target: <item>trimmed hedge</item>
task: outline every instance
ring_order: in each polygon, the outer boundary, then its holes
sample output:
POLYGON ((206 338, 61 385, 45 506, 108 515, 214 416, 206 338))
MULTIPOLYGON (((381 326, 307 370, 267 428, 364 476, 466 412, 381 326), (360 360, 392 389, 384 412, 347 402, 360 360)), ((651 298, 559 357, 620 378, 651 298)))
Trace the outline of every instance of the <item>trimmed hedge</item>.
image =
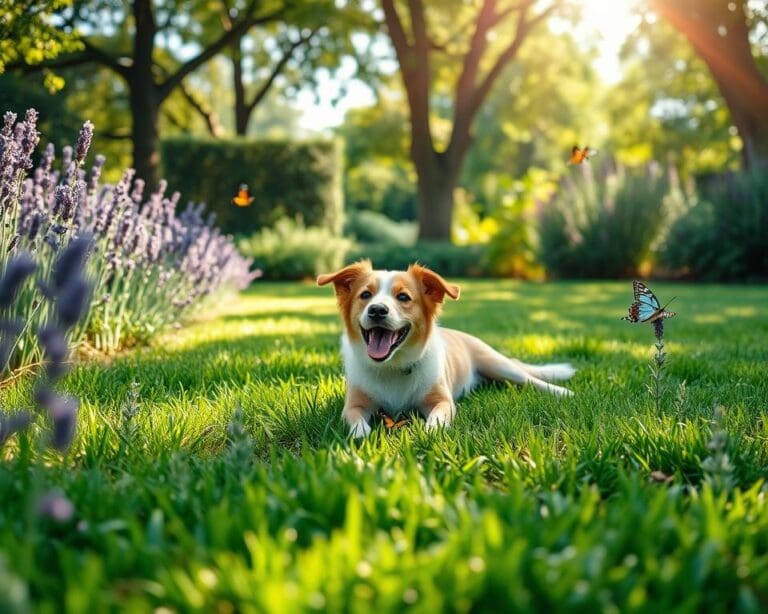
POLYGON ((489 272, 484 256, 484 246, 480 245, 457 246, 448 242, 434 241, 423 241, 410 246, 380 243, 359 245, 348 252, 345 258, 346 264, 365 258, 370 258, 375 269, 405 270, 409 264, 417 262, 430 268, 446 277, 480 277, 487 276, 489 272))
POLYGON ((218 225, 227 233, 250 234, 275 223, 279 218, 300 216, 308 226, 325 226, 335 235, 340 235, 343 225, 343 196, 341 184, 342 158, 339 144, 335 141, 259 141, 244 139, 206 139, 183 137, 163 140, 161 144, 163 171, 171 190, 179 190, 188 200, 207 203, 207 209, 216 213, 218 225), (236 207, 231 201, 241 183, 247 184, 255 201, 248 207, 236 207))

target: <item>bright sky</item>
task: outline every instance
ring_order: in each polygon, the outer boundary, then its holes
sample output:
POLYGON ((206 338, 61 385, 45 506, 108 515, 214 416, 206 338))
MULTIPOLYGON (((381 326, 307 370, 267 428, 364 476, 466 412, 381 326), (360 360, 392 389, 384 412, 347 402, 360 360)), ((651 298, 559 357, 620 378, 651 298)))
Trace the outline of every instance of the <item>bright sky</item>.
MULTIPOLYGON (((631 14, 632 0, 582 0, 582 23, 577 27, 576 36, 585 40, 591 39, 599 51, 594 60, 596 68, 606 82, 615 82, 620 78, 619 53, 622 42, 638 23, 639 18, 631 14)), ((304 112, 300 124, 307 131, 321 131, 342 123, 345 113, 352 108, 371 105, 375 101, 373 93, 366 85, 354 80, 348 81, 346 85, 347 92, 339 98, 342 79, 326 75, 320 78, 318 103, 313 93, 304 90, 299 96, 295 105, 304 112), (332 100, 338 97, 338 102, 334 107, 332 100)), ((343 67, 339 74, 346 75, 352 73, 343 67)))

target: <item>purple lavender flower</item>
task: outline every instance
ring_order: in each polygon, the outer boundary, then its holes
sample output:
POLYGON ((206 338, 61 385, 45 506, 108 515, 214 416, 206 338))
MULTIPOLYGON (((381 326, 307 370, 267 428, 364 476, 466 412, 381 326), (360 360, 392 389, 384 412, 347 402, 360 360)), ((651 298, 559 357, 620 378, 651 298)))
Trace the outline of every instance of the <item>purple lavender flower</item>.
POLYGON ((31 415, 26 411, 21 411, 6 415, 5 413, 0 410, 0 447, 14 434, 26 429, 31 422, 31 415))
POLYGON ((51 440, 51 446, 60 451, 66 451, 71 445, 75 435, 77 415, 79 404, 77 398, 70 396, 55 396, 50 408, 50 413, 53 423, 53 430, 51 440))
POLYGON ((68 498, 59 490, 50 490, 41 496, 37 503, 35 510, 38 516, 59 523, 64 523, 68 522, 73 518, 75 511, 74 506, 68 498))
POLYGON ((60 216, 62 220, 66 221, 71 220, 75 207, 75 201, 72 192, 72 188, 69 184, 63 183, 56 186, 56 189, 54 193, 53 210, 53 214, 60 216))
POLYGON ((85 315, 90 305, 90 301, 92 292, 92 284, 79 275, 68 280, 57 296, 56 303, 56 309, 58 318, 62 325, 66 327, 71 327, 85 315))
POLYGON ((36 126, 38 115, 37 111, 29 108, 26 112, 24 121, 16 126, 20 133, 21 159, 21 168, 28 169, 32 167, 32 155, 39 140, 39 134, 37 131, 36 126))
MULTIPOLYGON (((72 167, 73 157, 73 150, 71 146, 64 146, 62 149, 62 168, 67 170, 72 167)), ((73 178, 69 178, 70 180, 73 178)))
POLYGON ((54 286, 57 290, 63 288, 76 274, 83 267, 85 260, 92 245, 92 238, 88 235, 81 235, 71 241, 58 257, 53 266, 52 275, 54 286))
POLYGON ((92 141, 94 127, 90 120, 87 120, 83 125, 79 134, 76 145, 76 152, 75 157, 78 165, 82 165, 86 157, 92 141))
POLYGON ((88 192, 90 193, 95 191, 105 163, 106 158, 99 153, 95 158, 87 184, 88 192))
POLYGON ((136 204, 140 204, 141 202, 145 186, 144 179, 138 178, 134 181, 133 190, 131 194, 131 198, 136 204))
POLYGON ((53 325, 49 325, 42 328, 38 331, 38 339, 41 346, 43 347, 45 356, 51 362, 61 363, 66 360, 68 353, 68 345, 65 333, 59 328, 53 325))
POLYGON ((10 139, 13 133, 13 128, 15 124, 17 116, 15 112, 8 111, 4 113, 3 128, 1 134, 3 141, 10 139))
POLYGON ((37 264, 28 252, 23 251, 9 259, 3 275, 0 279, 0 308, 7 307, 11 304, 26 278, 36 270, 37 264))

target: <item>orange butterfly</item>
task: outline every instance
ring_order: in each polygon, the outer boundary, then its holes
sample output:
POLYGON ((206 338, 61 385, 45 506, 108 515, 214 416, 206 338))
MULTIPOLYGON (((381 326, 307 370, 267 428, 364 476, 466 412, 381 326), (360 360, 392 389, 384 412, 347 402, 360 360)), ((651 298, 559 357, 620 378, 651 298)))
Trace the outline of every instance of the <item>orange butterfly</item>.
POLYGON ((598 150, 586 146, 581 150, 577 145, 573 145, 572 151, 569 162, 571 164, 580 164, 585 161, 587 161, 592 157, 598 153, 598 150))
POLYGON ((407 417, 396 421, 385 412, 382 410, 378 410, 378 415, 382 420, 384 424, 387 429, 393 429, 400 428, 408 424, 410 421, 407 417))
POLYGON ((237 195, 232 199, 232 203, 240 207, 246 207, 250 205, 255 198, 249 195, 249 190, 247 185, 243 183, 244 184, 240 184, 237 195))

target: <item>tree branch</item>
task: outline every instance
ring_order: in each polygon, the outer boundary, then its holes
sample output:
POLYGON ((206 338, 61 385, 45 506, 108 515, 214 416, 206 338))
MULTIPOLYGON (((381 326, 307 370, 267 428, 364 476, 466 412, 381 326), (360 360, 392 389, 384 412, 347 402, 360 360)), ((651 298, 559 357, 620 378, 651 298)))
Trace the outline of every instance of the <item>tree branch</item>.
MULTIPOLYGON (((233 25, 231 29, 227 31, 196 56, 183 64, 157 88, 160 100, 164 100, 181 82, 185 77, 216 55, 225 47, 238 38, 242 36, 253 26, 269 22, 281 14, 281 9, 260 17, 248 16, 233 25)), ((253 9, 253 3, 251 3, 251 12, 253 9)))
POLYGON ((400 63, 401 67, 405 67, 410 50, 410 46, 407 39, 402 23, 392 0, 382 0, 382 6, 385 16, 385 21, 397 56, 400 63))
POLYGON ((204 103, 198 99, 194 92, 189 89, 183 80, 179 87, 182 94, 187 101, 199 114, 204 120, 209 133, 215 138, 220 138, 224 133, 223 127, 219 121, 217 114, 204 103))
POLYGON ((126 79, 131 68, 127 65, 121 64, 118 59, 84 38, 80 40, 83 44, 87 53, 96 61, 118 73, 118 74, 126 79))
POLYGON ((283 54, 263 84, 259 87, 251 101, 246 105, 247 113, 249 116, 255 107, 261 102, 271 88, 276 78, 283 70, 292 57, 294 53, 298 48, 307 43, 313 38, 320 27, 316 27, 306 36, 300 36, 298 40, 292 42, 283 54))
POLYGON ((526 19, 527 10, 531 3, 529 2, 524 6, 519 15, 515 36, 511 44, 500 54, 495 62, 473 94, 471 104, 473 112, 477 111, 487 96, 494 83, 504 68, 515 56, 526 37, 536 25, 548 17, 557 7, 556 1, 546 9, 531 19, 526 19))

